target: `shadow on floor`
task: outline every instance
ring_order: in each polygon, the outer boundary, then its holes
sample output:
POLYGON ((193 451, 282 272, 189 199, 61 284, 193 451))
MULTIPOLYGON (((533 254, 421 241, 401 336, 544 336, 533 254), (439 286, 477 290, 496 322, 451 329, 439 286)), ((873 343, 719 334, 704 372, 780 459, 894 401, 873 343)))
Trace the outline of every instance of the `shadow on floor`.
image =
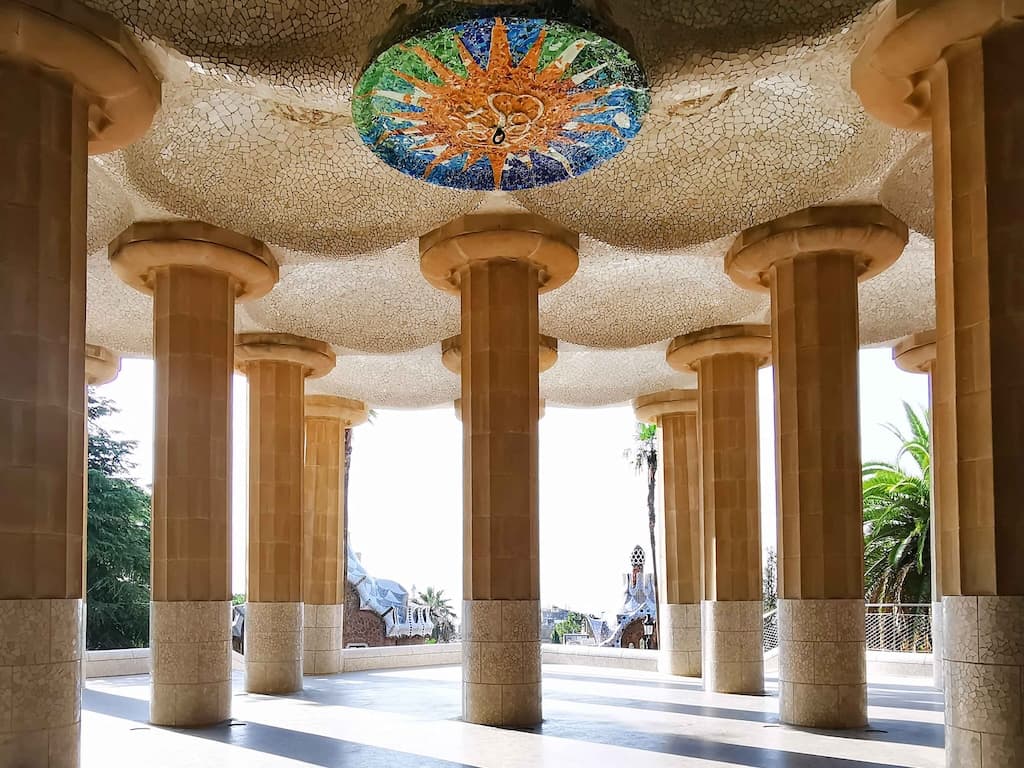
MULTIPOLYGON (((214 741, 327 768, 338 766, 357 766, 364 768, 475 768, 471 765, 426 757, 422 755, 368 745, 341 739, 251 722, 238 723, 184 730, 170 729, 192 737, 214 741)), ((87 690, 83 699, 83 706, 86 710, 145 724, 148 717, 148 702, 111 693, 87 690)))

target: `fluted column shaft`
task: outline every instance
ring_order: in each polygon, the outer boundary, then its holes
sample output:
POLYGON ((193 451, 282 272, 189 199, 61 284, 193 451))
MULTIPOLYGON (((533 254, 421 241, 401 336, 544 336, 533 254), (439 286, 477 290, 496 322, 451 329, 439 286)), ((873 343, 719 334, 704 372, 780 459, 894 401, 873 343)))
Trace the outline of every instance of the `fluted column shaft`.
POLYGON ((778 514, 780 681, 780 718, 787 723, 811 727, 855 728, 867 722, 860 444, 858 402, 858 282, 879 273, 899 257, 908 239, 908 227, 879 205, 811 207, 741 232, 726 257, 726 270, 734 281, 753 290, 770 290, 772 353, 775 387, 778 514))
POLYGON ((303 661, 303 505, 305 380, 309 375, 322 376, 334 367, 334 355, 327 344, 291 334, 247 333, 236 337, 235 363, 247 377, 249 388, 249 547, 247 601, 245 628, 245 690, 258 693, 289 693, 302 689, 303 661))
POLYGON ((819 727, 854 727, 866 724, 866 673, 863 595, 863 537, 858 396, 858 361, 857 262, 853 253, 826 253, 776 261, 770 272, 779 488, 780 710, 783 721, 819 727))
POLYGON ((701 621, 704 683, 707 691, 760 694, 764 685, 761 552, 757 407, 757 370, 767 360, 770 344, 766 326, 718 326, 674 339, 666 357, 674 368, 697 372, 700 440, 700 473, 703 562, 703 596, 701 621))
POLYGON ((235 281, 230 275, 201 268, 174 266, 153 271, 155 394, 155 439, 152 526, 152 603, 150 632, 153 663, 150 717, 153 723, 180 726, 217 723, 230 717, 231 485, 231 427, 235 281))
POLYGON ((658 465, 661 513, 658 518, 660 604, 658 611, 659 635, 659 670, 671 674, 696 677, 701 676, 701 601, 703 594, 701 501, 698 402, 697 390, 671 390, 641 397, 632 402, 638 420, 658 425, 659 460, 658 465))
POLYGON ((934 380, 934 417, 937 433, 952 437, 936 458, 941 500, 939 551, 943 599, 947 766, 1007 766, 1024 764, 1024 614, 1024 472, 1024 294, 1020 291, 1023 177, 1020 172, 1024 151, 1024 97, 1013 84, 1024 63, 1024 24, 1015 23, 949 49, 932 73, 932 111, 936 214, 937 363, 934 380))
POLYGON ((341 653, 343 632, 345 553, 342 548, 346 523, 343 505, 345 464, 344 445, 346 428, 339 419, 321 417, 305 418, 306 441, 304 473, 303 562, 302 588, 304 607, 304 674, 332 674, 342 671, 341 653))
POLYGON ((87 105, 68 80, 27 63, 6 61, 0 56, 0 104, 8 105, 0 117, 0 345, 8 362, 0 381, 0 592, 0 702, 7 702, 8 717, 0 723, 0 753, 20 765, 78 764, 81 683, 83 558, 85 258, 87 161, 87 105))
POLYGON ((489 260, 466 266, 461 277, 462 317, 462 418, 464 434, 464 627, 464 718, 486 724, 537 723, 541 718, 539 624, 538 432, 539 382, 538 355, 538 276, 536 267, 527 261, 489 260))

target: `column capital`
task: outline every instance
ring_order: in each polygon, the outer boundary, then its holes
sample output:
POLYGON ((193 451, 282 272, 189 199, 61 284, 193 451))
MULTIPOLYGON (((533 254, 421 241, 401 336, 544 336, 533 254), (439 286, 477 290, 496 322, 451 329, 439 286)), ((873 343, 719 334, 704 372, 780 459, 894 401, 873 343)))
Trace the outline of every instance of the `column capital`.
POLYGON ((152 271, 160 268, 173 266, 199 268, 229 274, 237 283, 237 300, 244 301, 261 297, 270 291, 279 278, 278 264, 270 249, 261 241, 201 221, 161 221, 157 222, 137 222, 126 229, 108 245, 109 260, 115 273, 125 282, 143 293, 153 293, 152 271))
POLYGON ((468 214, 438 228, 421 237, 419 243, 421 272, 430 284, 447 293, 460 294, 461 273, 473 262, 501 259, 528 261, 537 267, 540 293, 555 289, 569 280, 576 272, 578 264, 579 235, 536 214, 522 212, 468 214))
POLYGON ((932 329, 904 337, 896 342, 892 349, 893 359, 896 364, 901 370, 911 373, 931 373, 936 357, 936 331, 932 329))
POLYGON ((841 252, 854 254, 858 261, 859 280, 865 280, 878 274, 897 260, 906 245, 910 231, 905 224, 880 205, 852 205, 848 206, 813 206, 747 229, 739 234, 725 257, 725 271, 734 282, 748 290, 765 291, 769 290, 769 273, 772 264, 804 255, 841 252))
POLYGON ((306 418, 324 418, 340 420, 345 428, 350 428, 367 422, 369 415, 369 408, 366 402, 336 396, 324 395, 306 395, 304 405, 306 418))
POLYGON ((85 377, 87 386, 100 386, 114 380, 120 371, 121 359, 119 355, 106 347, 86 343, 85 348, 85 377))
POLYGON ((111 152, 135 141, 148 130, 161 101, 161 84, 151 70, 137 42, 120 23, 111 16, 71 0, 13 0, 0 4, 0 58, 24 61, 63 78, 76 86, 89 106, 88 125, 90 155, 111 152))
POLYGON ((308 378, 320 378, 333 370, 337 358, 330 346, 325 342, 287 333, 274 333, 256 332, 237 334, 235 338, 235 368, 244 373, 249 364, 266 361, 297 364, 303 367, 304 375, 308 378))
MULTIPOLYGON (((455 335, 441 341, 442 363, 452 373, 461 374, 462 364, 461 335, 455 335)), ((538 358, 539 372, 547 371, 557 362, 558 354, 558 340, 550 336, 539 334, 538 351, 538 358)))
POLYGON ((634 399, 632 404, 636 418, 642 422, 650 424, 659 424, 662 416, 675 414, 696 413, 698 405, 698 393, 696 389, 672 389, 640 396, 634 399))
POLYGON ((880 121, 896 128, 926 132, 931 130, 931 96, 930 72, 951 46, 982 36, 993 29, 1024 18, 1024 3, 1003 0, 899 0, 890 3, 883 9, 851 65, 851 83, 866 111, 880 121))
POLYGON ((727 354, 742 354, 756 357, 758 367, 768 364, 771 356, 771 338, 769 326, 753 324, 732 324, 712 327, 688 334, 676 337, 670 344, 666 354, 666 361, 676 370, 687 373, 696 372, 697 364, 701 359, 713 356, 727 354))

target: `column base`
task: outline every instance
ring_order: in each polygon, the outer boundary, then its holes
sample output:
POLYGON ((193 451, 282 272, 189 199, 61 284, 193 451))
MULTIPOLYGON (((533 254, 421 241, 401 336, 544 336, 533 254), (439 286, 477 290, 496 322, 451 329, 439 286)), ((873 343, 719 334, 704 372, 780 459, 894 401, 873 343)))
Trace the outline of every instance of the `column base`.
POLYGON ((151 676, 150 722, 156 725, 179 727, 199 727, 213 725, 231 718, 231 666, 230 601, 153 601, 150 614, 151 676))
POLYGON ((704 651, 703 672, 705 690, 712 692, 750 694, 761 694, 764 689, 763 618, 763 602, 759 601, 703 601, 701 605, 703 634, 702 645, 704 651))
POLYGON ((659 640, 661 646, 658 659, 659 672, 680 676, 701 677, 701 604, 662 604, 659 608, 659 640))
POLYGON ((944 690, 943 636, 943 622, 942 601, 932 602, 931 626, 932 634, 933 680, 934 687, 939 690, 944 690))
POLYGON ((952 768, 1009 768, 1024 765, 1024 637, 1024 597, 1016 596, 943 597, 943 625, 945 684, 946 764, 952 768))
POLYGON ((779 600, 780 665, 779 670, 780 702, 780 719, 784 724, 823 729, 863 728, 867 723, 865 612, 863 599, 793 599, 779 600))
POLYGON ((299 602, 247 602, 244 632, 245 667, 245 690, 250 693, 279 694, 293 693, 302 690, 303 662, 303 604, 299 602))
POLYGON ((69 766, 76 768, 80 763, 80 725, 83 647, 82 642, 82 601, 78 599, 24 599, 20 600, 0 600, 0 709, 6 716, 0 720, 0 766, 69 766))
POLYGON ((542 718, 541 686, 540 617, 539 600, 463 600, 463 720, 476 724, 506 726, 529 726, 539 724, 542 718))
POLYGON ((305 603, 303 609, 303 675, 324 675, 337 674, 343 672, 342 653, 342 642, 344 605, 317 605, 305 603))

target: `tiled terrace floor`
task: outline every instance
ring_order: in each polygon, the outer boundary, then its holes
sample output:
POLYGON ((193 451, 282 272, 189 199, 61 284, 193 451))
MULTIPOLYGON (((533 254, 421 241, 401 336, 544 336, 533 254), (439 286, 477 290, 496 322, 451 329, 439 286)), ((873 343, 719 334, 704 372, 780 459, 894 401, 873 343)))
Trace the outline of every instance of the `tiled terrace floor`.
POLYGON ((705 694, 698 681, 641 672, 562 666, 544 666, 544 724, 528 731, 502 730, 460 722, 460 668, 450 666, 354 673, 332 677, 307 677, 304 692, 287 698, 244 694, 236 672, 233 724, 187 732, 148 725, 148 677, 142 676, 90 680, 83 701, 83 768, 190 768, 197 766, 276 768, 303 766, 337 766, 402 768, 426 766, 474 766, 485 768, 524 766, 583 766, 587 768, 659 766, 818 768, 940 767, 943 763, 942 697, 922 679, 896 679, 870 686, 870 729, 846 734, 798 730, 778 725, 776 683, 770 680, 768 697, 705 694))

